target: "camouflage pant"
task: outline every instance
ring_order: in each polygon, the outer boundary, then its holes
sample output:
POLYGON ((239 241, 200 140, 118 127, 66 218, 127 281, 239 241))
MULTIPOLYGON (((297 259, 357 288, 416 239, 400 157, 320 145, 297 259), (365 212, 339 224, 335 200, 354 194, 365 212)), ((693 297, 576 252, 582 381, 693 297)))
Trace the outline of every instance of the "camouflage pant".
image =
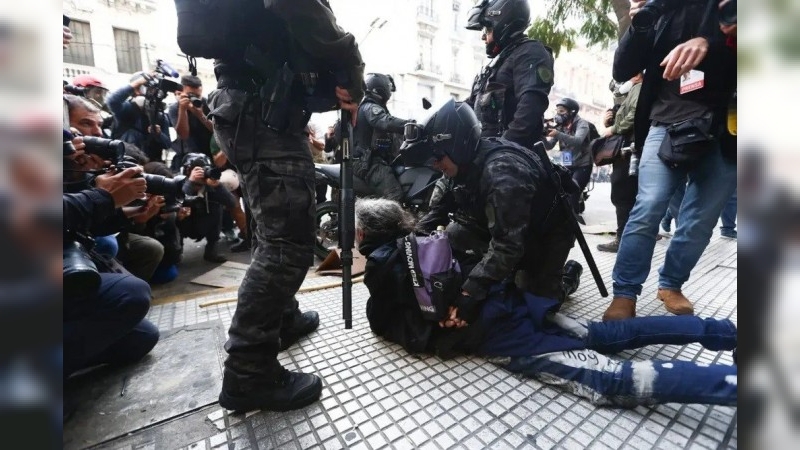
MULTIPOLYGON (((567 295, 562 279, 564 265, 574 244, 575 237, 566 222, 558 226, 553 226, 536 240, 535 244, 529 244, 521 261, 514 276, 514 282, 519 288, 538 296, 555 299, 561 302, 565 300, 567 295)), ((474 231, 456 222, 451 222, 447 227, 446 231, 451 245, 465 272, 469 270, 482 259, 489 247, 489 242, 474 231)))
POLYGON ((370 159, 370 163, 368 168, 356 167, 363 163, 361 159, 354 163, 354 170, 358 173, 367 173, 364 180, 376 194, 382 198, 393 200, 398 202, 402 202, 404 196, 402 188, 391 167, 382 159, 378 157, 374 157, 370 159))
POLYGON ((226 368, 241 376, 272 376, 280 367, 277 358, 280 345, 280 331, 285 316, 298 308, 294 297, 313 261, 314 227, 314 168, 306 142, 300 134, 278 134, 264 126, 258 118, 257 105, 242 112, 242 118, 238 120, 239 112, 228 110, 225 102, 236 104, 236 94, 224 90, 214 97, 214 104, 219 105, 221 111, 214 115, 214 130, 221 147, 232 164, 236 166, 242 178, 242 192, 252 214, 254 245, 251 264, 239 289, 239 296, 225 348, 229 355, 225 363, 226 368))

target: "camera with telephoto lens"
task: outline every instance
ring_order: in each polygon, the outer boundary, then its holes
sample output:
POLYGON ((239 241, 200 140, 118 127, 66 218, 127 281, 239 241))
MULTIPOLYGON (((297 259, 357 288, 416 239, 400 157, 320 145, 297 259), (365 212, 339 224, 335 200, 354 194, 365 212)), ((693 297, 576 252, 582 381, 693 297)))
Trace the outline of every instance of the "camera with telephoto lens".
POLYGON ((660 17, 669 11, 676 9, 682 4, 684 0, 647 0, 644 6, 632 17, 631 22, 632 27, 637 30, 645 30, 653 28, 660 17))
MULTIPOLYGON (((170 209, 174 209, 182 204, 184 197, 183 186, 186 180, 185 176, 180 175, 173 178, 169 178, 161 175, 144 173, 139 176, 144 178, 146 182, 146 193, 164 197, 165 201, 165 208, 170 209)), ((118 161, 115 165, 118 170, 123 170, 138 167, 137 162, 132 158, 128 156, 124 156, 121 161, 118 161)))
POLYGON ((84 298, 97 292, 101 283, 100 274, 88 250, 93 247, 94 241, 91 237, 77 233, 70 233, 64 238, 63 253, 63 292, 65 298, 84 298))
POLYGON ((189 153, 184 158, 184 162, 183 167, 185 176, 189 177, 194 167, 199 167, 203 168, 204 178, 210 179, 218 181, 221 177, 222 171, 220 168, 213 166, 210 159, 207 155, 200 153, 189 153))
POLYGON ((108 139, 91 136, 83 136, 83 141, 85 145, 85 152, 96 155, 105 161, 111 161, 115 163, 122 160, 125 155, 125 150, 124 141, 108 139))

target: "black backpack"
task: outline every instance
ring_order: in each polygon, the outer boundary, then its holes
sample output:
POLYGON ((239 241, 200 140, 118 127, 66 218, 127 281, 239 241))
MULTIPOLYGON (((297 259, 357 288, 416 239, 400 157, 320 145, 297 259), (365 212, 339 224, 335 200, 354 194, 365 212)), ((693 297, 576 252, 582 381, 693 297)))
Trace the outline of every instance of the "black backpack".
POLYGON ((230 54, 231 50, 240 46, 243 20, 253 9, 257 5, 264 9, 262 0, 175 0, 177 16, 177 41, 180 48, 188 57, 198 57, 211 59, 222 58, 230 54))

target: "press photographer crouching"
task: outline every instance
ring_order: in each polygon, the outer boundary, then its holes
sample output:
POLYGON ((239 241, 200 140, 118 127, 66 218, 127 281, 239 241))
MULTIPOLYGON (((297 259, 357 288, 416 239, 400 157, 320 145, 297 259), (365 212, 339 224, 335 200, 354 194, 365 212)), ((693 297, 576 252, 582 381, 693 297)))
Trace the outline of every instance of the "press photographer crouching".
MULTIPOLYGON (((159 338, 158 328, 144 318, 150 306, 151 292, 147 282, 126 272, 111 258, 98 254, 93 247, 93 236, 109 235, 118 230, 112 226, 127 220, 121 208, 145 195, 147 183, 141 175, 141 168, 132 167, 119 171, 109 171, 93 178, 93 186, 74 193, 63 193, 64 273, 63 335, 64 339, 64 378, 68 377, 78 371, 103 364, 122 365, 138 361, 154 347, 159 338)), ((91 163, 92 159, 86 157, 83 149, 76 151, 68 140, 65 146, 65 167, 88 167, 83 162, 91 163)))
POLYGON ((185 237, 190 237, 199 241, 206 238, 206 245, 203 257, 206 261, 214 263, 223 263, 228 260, 218 253, 217 245, 222 228, 222 219, 223 207, 232 210, 236 208, 237 202, 233 194, 220 183, 221 170, 213 165, 209 157, 200 153, 188 153, 184 158, 182 169, 189 182, 184 185, 184 192, 187 197, 187 204, 192 206, 191 221, 181 227, 185 237), (188 198, 193 198, 190 202, 188 198))
MULTIPOLYGON (((84 98, 65 94, 64 99, 68 108, 70 126, 75 137, 70 138, 77 151, 71 158, 65 155, 65 192, 76 192, 88 188, 92 173, 96 174, 103 173, 104 168, 114 163, 118 166, 124 161, 128 165, 144 165, 147 161, 146 156, 137 148, 131 144, 103 139, 101 130, 102 118, 99 108, 84 98)), ((126 219, 117 225, 118 235, 95 236, 96 250, 107 257, 118 259, 126 269, 139 278, 149 281, 160 262, 164 252, 163 246, 155 240, 143 235, 136 228, 145 223, 156 214, 164 199, 152 196, 146 199, 147 204, 132 205, 123 209, 126 219)), ((155 183, 156 188, 161 184, 155 183)))

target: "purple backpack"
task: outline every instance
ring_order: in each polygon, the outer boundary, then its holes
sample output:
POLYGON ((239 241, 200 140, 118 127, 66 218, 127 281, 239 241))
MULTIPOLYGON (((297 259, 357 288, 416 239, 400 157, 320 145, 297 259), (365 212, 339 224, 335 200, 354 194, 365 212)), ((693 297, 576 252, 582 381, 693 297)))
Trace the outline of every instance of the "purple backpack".
POLYGON ((447 314, 449 306, 453 304, 459 292, 461 281, 459 264, 453 257, 447 236, 443 230, 438 230, 427 236, 416 236, 413 232, 397 241, 404 258, 404 264, 408 270, 414 293, 424 319, 434 321, 443 320, 447 314))

